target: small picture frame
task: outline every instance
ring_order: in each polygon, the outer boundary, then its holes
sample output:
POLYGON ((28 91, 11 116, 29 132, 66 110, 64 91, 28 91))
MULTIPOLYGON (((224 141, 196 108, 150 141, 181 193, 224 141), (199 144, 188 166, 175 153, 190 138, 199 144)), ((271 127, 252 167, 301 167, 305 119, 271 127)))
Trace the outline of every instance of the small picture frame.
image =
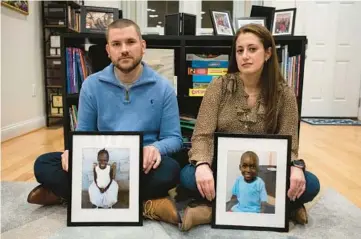
POLYGON ((51 94, 51 100, 53 109, 54 108, 62 108, 63 106, 63 102, 62 95, 55 94, 51 94))
POLYGON ((18 12, 24 15, 29 15, 29 1, 4 1, 2 0, 1 2, 1 6, 2 5, 13 10, 18 12))
POLYGON ((288 8, 290 9, 285 9, 277 10, 275 11, 272 29, 272 35, 276 36, 285 35, 294 35, 295 24, 296 14, 296 8, 288 8))
POLYGON ((109 24, 118 19, 119 19, 119 9, 115 8, 100 7, 86 6, 81 6, 81 32, 88 33, 105 33, 109 24))
POLYGON ((289 200, 287 196, 287 190, 289 187, 289 183, 291 148, 291 136, 273 135, 225 134, 216 132, 214 136, 214 173, 216 192, 216 197, 213 201, 212 228, 237 229, 286 232, 289 232, 289 200))
POLYGON ((237 18, 235 22, 236 28, 237 30, 243 26, 249 24, 258 24, 264 27, 265 27, 266 23, 266 18, 264 17, 239 17, 241 18, 237 18))
POLYGON ((143 143, 143 132, 100 132, 71 131, 70 135, 69 154, 69 182, 71 191, 68 205, 67 222, 67 226, 142 226, 142 196, 140 192, 143 151, 142 147, 143 143))
POLYGON ((214 35, 223 36, 233 36, 235 33, 233 26, 230 12, 228 11, 214 10, 210 9, 209 11, 213 28, 213 33, 214 35))

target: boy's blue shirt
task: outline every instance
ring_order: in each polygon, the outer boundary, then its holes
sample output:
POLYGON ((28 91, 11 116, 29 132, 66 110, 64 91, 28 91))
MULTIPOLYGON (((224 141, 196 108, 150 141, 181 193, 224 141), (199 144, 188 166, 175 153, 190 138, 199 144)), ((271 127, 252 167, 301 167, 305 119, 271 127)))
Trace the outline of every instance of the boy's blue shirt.
POLYGON ((261 210, 261 202, 267 202, 268 197, 267 194, 264 181, 259 177, 257 176, 256 180, 250 183, 247 183, 242 175, 237 178, 232 189, 232 195, 237 196, 238 203, 232 207, 232 211, 243 212, 254 212, 259 213, 261 210))
POLYGON ((181 149, 182 142, 178 104, 175 92, 166 79, 161 76, 142 61, 143 69, 141 76, 128 90, 119 82, 114 73, 114 65, 111 64, 102 70, 91 75, 83 82, 79 97, 78 114, 78 122, 76 131, 143 131, 144 136, 143 140, 144 146, 149 145, 154 145, 159 151, 161 155, 164 155, 175 152, 181 149))

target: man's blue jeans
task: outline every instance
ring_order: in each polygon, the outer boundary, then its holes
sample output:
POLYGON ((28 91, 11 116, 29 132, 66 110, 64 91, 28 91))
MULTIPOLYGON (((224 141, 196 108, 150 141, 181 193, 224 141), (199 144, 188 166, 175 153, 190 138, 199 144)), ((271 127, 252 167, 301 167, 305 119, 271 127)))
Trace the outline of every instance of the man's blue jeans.
MULTIPOLYGON (((291 206, 292 208, 296 208, 303 205, 304 204, 313 200, 319 192, 320 190, 320 184, 318 179, 315 175, 308 171, 306 171, 305 174, 306 184, 306 188, 305 192, 301 195, 301 197, 297 199, 293 202, 291 202, 291 206)), ((182 187, 192 192, 192 195, 197 195, 197 197, 200 197, 200 195, 197 188, 195 177, 195 168, 192 164, 188 164, 181 170, 180 175, 180 183, 182 187)))

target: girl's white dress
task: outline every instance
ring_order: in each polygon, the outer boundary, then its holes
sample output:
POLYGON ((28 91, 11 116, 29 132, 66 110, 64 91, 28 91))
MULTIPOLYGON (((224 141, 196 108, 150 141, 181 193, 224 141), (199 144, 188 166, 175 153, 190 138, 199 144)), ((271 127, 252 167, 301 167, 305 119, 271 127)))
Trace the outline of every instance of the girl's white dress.
MULTIPOLYGON (((106 192, 102 193, 101 193, 99 189, 95 183, 95 181, 93 181, 89 188, 89 192, 90 200, 92 204, 97 206, 98 207, 108 208, 113 206, 117 202, 118 198, 118 191, 119 187, 116 181, 112 179, 112 182, 106 192)), ((97 183, 100 188, 105 188, 109 183, 111 179, 110 176, 110 165, 107 165, 105 169, 100 169, 98 164, 95 168, 95 171, 97 175, 97 183)))

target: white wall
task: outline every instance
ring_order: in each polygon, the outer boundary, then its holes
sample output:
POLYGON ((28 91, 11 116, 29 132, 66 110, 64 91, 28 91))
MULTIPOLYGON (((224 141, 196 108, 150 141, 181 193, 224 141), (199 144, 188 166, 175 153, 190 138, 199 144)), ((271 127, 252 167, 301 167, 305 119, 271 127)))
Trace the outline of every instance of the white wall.
POLYGON ((2 6, 1 7, 1 106, 1 137, 2 141, 41 127, 45 125, 44 85, 42 49, 42 40, 40 2, 29 1, 29 6, 30 14, 27 16, 2 6), (31 85, 35 84, 36 97, 32 96, 33 90, 31 85))
POLYGON ((120 5, 121 1, 97 1, 88 0, 84 1, 84 3, 85 6, 89 6, 106 7, 116 8, 120 9, 120 5))
MULTIPOLYGON (((361 83, 360 85, 360 94, 359 98, 360 102, 358 113, 358 119, 361 120, 361 83)), ((360 83, 361 81, 361 74, 360 76, 360 83)))
MULTIPOLYGON (((45 126, 46 122, 45 111, 45 99, 42 48, 42 40, 41 1, 29 1, 29 7, 30 13, 26 16, 5 7, 1 6, 1 103, 1 141, 15 137, 45 126), (33 85, 35 85, 35 91, 36 95, 32 97, 33 91, 33 85)), ((85 5, 93 6, 112 7, 120 8, 120 1, 86 1, 85 5)))

